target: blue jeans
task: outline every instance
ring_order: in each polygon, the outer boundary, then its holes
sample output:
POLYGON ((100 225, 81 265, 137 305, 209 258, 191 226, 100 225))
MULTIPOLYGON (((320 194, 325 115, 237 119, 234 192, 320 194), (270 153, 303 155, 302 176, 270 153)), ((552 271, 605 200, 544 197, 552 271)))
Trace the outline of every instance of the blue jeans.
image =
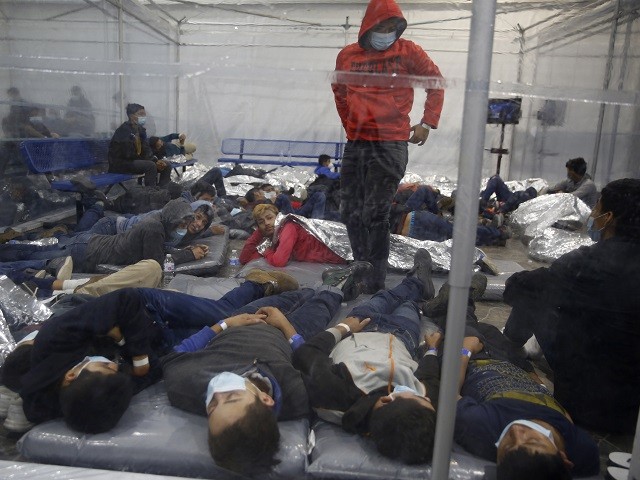
POLYGON ((397 286, 390 290, 380 290, 368 301, 355 307, 349 315, 363 319, 370 317, 371 321, 362 331, 375 331, 383 333, 391 333, 403 342, 410 354, 414 355, 419 344, 419 339, 421 322, 420 311, 416 302, 422 301, 423 283, 415 277, 407 277, 397 286))
POLYGON ((279 211, 285 214, 293 213, 302 216, 309 218, 324 219, 325 212, 326 196, 323 192, 315 192, 310 195, 302 206, 297 209, 293 208, 289 199, 286 195, 281 194, 276 197, 275 204, 279 211))
POLYGON ((5 262, 2 268, 17 269, 21 268, 21 264, 16 261, 31 260, 48 260, 61 257, 72 256, 74 264, 74 271, 82 271, 82 267, 86 254, 87 245, 93 234, 88 232, 84 232, 71 236, 60 236, 58 244, 41 246, 37 245, 23 244, 8 244, 0 245, 0 262, 5 262))
POLYGON ((100 219, 104 217, 104 209, 101 205, 94 204, 86 210, 76 225, 75 232, 78 233, 90 230, 100 219))
POLYGON ((428 211, 435 214, 439 213, 437 205, 437 194, 429 187, 421 185, 416 190, 409 198, 406 203, 406 206, 411 210, 422 210, 422 206, 425 205, 428 211))
POLYGON ((21 271, 30 268, 36 270, 41 270, 45 269, 47 261, 45 260, 21 260, 17 261, 0 263, 0 275, 6 275, 13 279, 10 273, 14 271, 21 271))
POLYGON ((239 286, 230 291, 218 300, 197 297, 179 292, 148 288, 141 288, 137 289, 143 298, 146 309, 157 324, 163 327, 164 331, 165 342, 171 346, 183 340, 204 327, 213 325, 219 321, 232 316, 236 310, 245 305, 264 296, 264 287, 252 282, 246 281, 239 286))
POLYGON ((512 194, 512 193, 501 178, 497 175, 494 175, 488 180, 486 189, 482 191, 480 196, 483 201, 487 202, 491 196, 491 195, 495 193, 498 201, 504 202, 508 201, 512 194))
MULTIPOLYGON (((409 233, 409 237, 421 240, 428 240, 441 242, 452 237, 453 229, 453 225, 443 218, 428 211, 414 211, 409 215, 412 215, 409 233)), ((478 225, 476 229, 476 246, 489 245, 493 245, 501 238, 501 233, 498 228, 490 226, 478 225)))
POLYGON ((222 197, 226 196, 226 191, 223 180, 223 174, 220 168, 217 167, 213 167, 202 176, 199 180, 205 181, 207 183, 214 186, 218 197, 222 197))
POLYGON ((312 337, 326 328, 339 308, 343 296, 331 287, 320 287, 317 291, 307 288, 286 292, 279 295, 266 297, 255 301, 237 310, 234 314, 243 313, 255 313, 260 307, 271 306, 280 309, 299 334, 306 340, 312 337))

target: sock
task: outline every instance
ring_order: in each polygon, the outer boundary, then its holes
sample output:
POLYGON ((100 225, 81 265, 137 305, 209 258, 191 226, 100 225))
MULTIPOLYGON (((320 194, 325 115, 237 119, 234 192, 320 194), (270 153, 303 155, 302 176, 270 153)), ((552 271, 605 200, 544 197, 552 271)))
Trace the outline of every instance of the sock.
POLYGON ((65 280, 63 282, 63 290, 69 290, 73 291, 74 290, 78 287, 85 284, 86 283, 91 279, 87 278, 81 278, 83 279, 79 279, 65 280))

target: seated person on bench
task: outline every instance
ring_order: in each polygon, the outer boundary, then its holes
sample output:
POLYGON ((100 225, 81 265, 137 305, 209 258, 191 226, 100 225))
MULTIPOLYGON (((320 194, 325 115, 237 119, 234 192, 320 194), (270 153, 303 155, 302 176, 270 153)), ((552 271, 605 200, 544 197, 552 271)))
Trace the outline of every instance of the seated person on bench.
MULTIPOLYGON (((140 383, 143 388, 158 379, 157 357, 185 338, 204 327, 208 327, 225 318, 228 326, 245 325, 261 322, 265 315, 240 314, 230 317, 237 309, 264 296, 297 289, 298 285, 294 278, 282 272, 271 272, 255 269, 247 274, 245 282, 216 301, 160 289, 121 289, 83 303, 44 322, 33 342, 19 347, 31 349, 29 365, 17 365, 9 360, 16 370, 27 369, 17 382, 15 372, 2 371, 4 377, 13 376, 12 388, 17 387, 24 404, 24 410, 28 421, 38 423, 62 416, 70 427, 81 432, 97 433, 109 430, 115 426, 128 406, 133 390, 131 376, 121 373, 118 365, 103 357, 92 357, 92 346, 97 337, 108 336, 121 347, 120 352, 133 363, 127 367, 133 376, 145 377, 140 383)), ((18 348, 10 355, 19 355, 18 348)))
POLYGON ((144 106, 135 103, 127 105, 126 110, 128 121, 123 123, 114 133, 109 148, 109 172, 135 174, 144 174, 145 186, 165 185, 170 182, 171 169, 167 162, 157 159, 153 154, 148 142, 147 135, 144 125, 146 121, 146 114, 144 106), (161 175, 158 183, 158 173, 161 175))
MULTIPOLYGON (((294 353, 294 366, 302 372, 312 406, 322 419, 341 425, 349 433, 369 434, 381 455, 409 464, 428 463, 431 459, 435 433, 436 407, 439 389, 439 367, 436 355, 426 355, 418 362, 414 361, 419 342, 421 316, 418 304, 434 297, 434 289, 431 277, 432 262, 429 252, 419 248, 414 259, 414 266, 400 284, 391 290, 380 290, 369 300, 355 307, 344 321, 310 339, 294 353)), ((425 338, 430 347, 437 346, 438 336, 425 338)), ((329 270, 322 276, 328 278, 336 274, 329 270)))
POLYGON ((253 211, 253 217, 258 228, 247 240, 240 254, 240 263, 245 264, 252 260, 264 257, 271 266, 283 267, 291 260, 304 262, 325 263, 346 263, 346 260, 336 254, 297 223, 293 221, 287 221, 280 230, 278 238, 274 239, 275 225, 278 210, 273 204, 262 204, 256 206, 253 211), (257 248, 266 240, 271 240, 273 244, 261 252, 257 248))
POLYGON ((175 352, 162 359, 165 385, 171 404, 177 408, 208 417, 210 451, 218 466, 246 475, 259 475, 265 473, 278 462, 274 457, 278 450, 280 436, 277 421, 305 418, 309 415, 309 401, 301 375, 291 364, 292 353, 306 340, 326 327, 344 299, 352 299, 359 294, 358 286, 371 267, 363 262, 356 262, 329 279, 317 290, 303 289, 259 300, 244 307, 238 311, 258 314, 263 321, 250 326, 237 328, 225 321, 204 329, 174 348, 175 352))

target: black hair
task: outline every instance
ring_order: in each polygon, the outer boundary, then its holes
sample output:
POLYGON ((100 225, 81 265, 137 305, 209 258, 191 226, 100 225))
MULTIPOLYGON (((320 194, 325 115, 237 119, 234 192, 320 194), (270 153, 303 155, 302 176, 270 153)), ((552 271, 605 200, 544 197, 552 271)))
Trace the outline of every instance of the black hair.
POLYGON ((218 466, 246 476, 263 475, 280 462, 275 457, 279 447, 280 434, 276 417, 272 409, 265 405, 256 398, 253 404, 248 406, 243 417, 217 435, 209 433, 208 437, 209 451, 218 466))
POLYGON ((523 480, 568 480, 572 478, 571 474, 564 463, 560 453, 552 454, 547 454, 529 451, 524 448, 518 448, 507 452, 497 466, 497 480, 510 480, 514 479, 523 480))
POLYGON ((0 383, 15 392, 19 392, 21 385, 20 379, 22 375, 26 374, 30 369, 31 364, 30 359, 33 346, 32 344, 20 344, 11 352, 7 356, 5 360, 0 373, 1 377, 0 383))
POLYGON ((199 212, 203 214, 207 217, 207 220, 206 225, 210 224, 213 218, 213 212, 211 207, 207 204, 203 204, 198 206, 194 212, 194 214, 199 212))
POLYGON ((582 157, 578 157, 568 160, 565 165, 565 166, 577 174, 582 176, 586 173, 587 167, 586 161, 582 157))
POLYGON ((149 144, 154 152, 155 150, 155 146, 158 140, 160 140, 160 138, 156 136, 150 136, 148 140, 149 144))
POLYGON ((203 180, 199 180, 191 187, 190 191, 193 196, 197 198, 203 194, 209 194, 215 197, 217 192, 214 186, 210 184, 203 180))
POLYGON ((638 242, 640 241, 640 179, 625 178, 613 181, 606 185, 602 190, 600 200, 601 208, 600 213, 612 212, 615 220, 615 236, 638 242))
POLYGON ((325 162, 329 161, 329 162, 331 161, 331 157, 329 155, 325 154, 321 154, 318 159, 318 164, 322 166, 325 162))
POLYGON ((387 457, 399 460, 406 464, 421 464, 430 462, 432 457, 434 444, 436 413, 412 399, 402 398, 395 398, 394 401, 388 403, 372 412, 369 424, 371 436, 379 453, 387 457))
POLYGON ((245 197, 248 202, 252 203, 256 200, 255 196, 255 192, 259 191, 261 189, 257 187, 253 187, 248 191, 246 192, 245 197))
POLYGON ((133 103, 129 103, 126 107, 126 112, 128 116, 132 115, 136 113, 140 110, 145 108, 145 107, 139 104, 133 103))
POLYGON ((180 185, 172 181, 170 181, 166 186, 167 192, 168 190, 169 195, 172 200, 178 198, 182 195, 183 191, 183 187, 180 185))
POLYGON ((59 398, 62 414, 67 425, 74 430, 86 433, 101 433, 112 429, 118 422, 128 407, 133 394, 133 383, 129 375, 119 372, 111 374, 104 374, 96 372, 82 371, 69 385, 60 387, 59 398))

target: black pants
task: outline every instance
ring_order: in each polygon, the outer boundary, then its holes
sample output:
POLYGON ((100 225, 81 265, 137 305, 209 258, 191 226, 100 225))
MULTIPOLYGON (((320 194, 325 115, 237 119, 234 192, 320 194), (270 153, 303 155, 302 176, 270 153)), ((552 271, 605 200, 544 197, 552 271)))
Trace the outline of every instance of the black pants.
POLYGON ((368 287, 371 292, 384 287, 389 253, 390 232, 389 227, 389 216, 392 201, 400 181, 404 175, 408 160, 407 141, 350 141, 346 144, 341 170, 341 217, 346 226, 351 246, 355 260, 363 260, 371 262, 374 267, 374 273, 370 279, 368 287))

